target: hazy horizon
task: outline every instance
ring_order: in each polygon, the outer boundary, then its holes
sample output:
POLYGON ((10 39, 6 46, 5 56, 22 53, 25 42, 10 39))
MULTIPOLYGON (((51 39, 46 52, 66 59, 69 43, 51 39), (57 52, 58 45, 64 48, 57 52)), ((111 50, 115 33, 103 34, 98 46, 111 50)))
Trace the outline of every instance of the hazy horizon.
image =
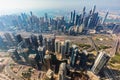
POLYGON ((75 0, 77 1, 73 0, 75 1, 71 0, 3 0, 5 1, 1 0, 0 1, 0 12, 1 12, 0 14, 15 13, 25 11, 41 10, 47 10, 47 9, 51 10, 54 9, 52 10, 56 9, 71 10, 75 9, 76 10, 81 10, 85 5, 87 9, 92 9, 95 4, 97 6, 97 10, 112 11, 119 11, 120 13, 120 4, 119 6, 120 0, 75 0))

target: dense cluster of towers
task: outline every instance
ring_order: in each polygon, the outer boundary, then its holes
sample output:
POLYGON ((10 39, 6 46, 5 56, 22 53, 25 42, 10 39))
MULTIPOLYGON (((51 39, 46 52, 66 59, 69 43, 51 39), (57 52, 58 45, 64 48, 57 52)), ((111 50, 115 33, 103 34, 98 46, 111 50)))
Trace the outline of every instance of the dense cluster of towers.
MULTIPOLYGON (((35 68, 39 70, 43 69, 44 66, 46 72, 49 68, 50 69, 55 73, 60 75, 58 76, 61 76, 60 80, 64 77, 62 80, 65 80, 65 75, 66 76, 70 76, 70 74, 69 74, 71 69, 80 70, 84 70, 91 69, 95 74, 99 74, 110 58, 105 52, 100 52, 97 56, 95 60, 91 64, 93 65, 88 65, 87 63, 92 61, 88 59, 91 55, 92 54, 88 54, 88 52, 84 50, 82 51, 81 52, 77 46, 72 44, 70 40, 60 40, 56 39, 55 35, 50 36, 52 37, 47 38, 40 34, 41 35, 31 35, 28 37, 24 37, 19 34, 14 35, 9 33, 5 33, 4 36, 6 40, 7 44, 6 44, 7 46, 13 48, 8 51, 13 55, 11 55, 12 59, 21 64, 28 65, 30 65, 35 68), (57 58, 60 57, 61 55, 61 58, 57 58), (31 55, 32 57, 32 58, 30 57, 31 55)), ((3 41, 3 42, 5 41, 1 38, 3 41)))
POLYGON ((48 16, 47 12, 43 17, 37 17, 36 14, 35 16, 31 10, 30 15, 28 15, 25 13, 21 13, 21 15, 9 16, 4 16, 1 20, 1 25, 0 23, 1 29, 5 30, 3 29, 7 28, 7 29, 12 31, 19 30, 24 30, 28 32, 53 32, 55 30, 62 32, 67 33, 71 35, 78 34, 84 34, 82 33, 86 34, 88 33, 90 29, 94 30, 98 32, 101 30, 103 30, 103 28, 105 25, 106 20, 109 13, 107 12, 104 18, 103 19, 100 17, 98 12, 96 12, 96 7, 95 5, 93 9, 92 9, 87 13, 86 11, 86 7, 85 6, 80 14, 75 11, 75 10, 70 13, 70 19, 66 19, 65 17, 67 16, 58 17, 54 17, 54 18, 48 16), (5 27, 4 23, 5 24, 11 26, 9 27, 5 27), (10 20, 6 20, 7 17, 10 20), (3 27, 5 28, 2 28, 3 27))

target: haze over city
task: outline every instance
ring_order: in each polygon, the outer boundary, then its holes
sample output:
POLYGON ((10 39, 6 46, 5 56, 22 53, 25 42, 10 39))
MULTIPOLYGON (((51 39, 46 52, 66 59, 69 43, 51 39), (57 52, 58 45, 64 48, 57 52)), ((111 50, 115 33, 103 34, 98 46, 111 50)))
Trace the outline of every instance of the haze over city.
POLYGON ((28 11, 27 12, 31 10, 37 10, 52 9, 56 9, 60 10, 58 9, 67 10, 71 10, 75 9, 76 10, 80 10, 85 6, 88 8, 86 9, 90 9, 94 6, 92 5, 97 5, 97 10, 114 11, 120 12, 119 9, 120 7, 119 2, 120 4, 120 0, 74 0, 76 1, 72 0, 0 0, 0 12, 1 12, 0 14, 8 14, 20 12, 24 11, 28 11))
POLYGON ((120 9, 119 0, 4 0, 0 0, 0 80, 120 80, 120 9))

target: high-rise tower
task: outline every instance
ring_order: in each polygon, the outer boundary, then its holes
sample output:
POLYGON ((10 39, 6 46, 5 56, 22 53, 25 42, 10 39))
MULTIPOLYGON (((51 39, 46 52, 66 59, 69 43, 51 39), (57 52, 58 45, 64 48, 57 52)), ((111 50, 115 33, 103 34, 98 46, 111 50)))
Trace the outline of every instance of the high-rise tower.
POLYGON ((94 14, 96 9, 96 5, 95 4, 93 10, 92 14, 94 14))
POLYGON ((99 73, 106 64, 110 58, 110 56, 104 52, 100 52, 97 57, 91 69, 93 73, 98 74, 99 74, 99 73))
POLYGON ((102 22, 102 24, 104 24, 106 20, 109 13, 110 12, 107 12, 102 22))

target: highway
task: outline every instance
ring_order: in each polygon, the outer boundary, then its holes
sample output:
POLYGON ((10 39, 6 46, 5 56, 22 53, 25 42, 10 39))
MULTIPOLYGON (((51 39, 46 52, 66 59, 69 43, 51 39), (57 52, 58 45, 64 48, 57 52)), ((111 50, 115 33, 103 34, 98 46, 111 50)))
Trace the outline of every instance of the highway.
POLYGON ((112 36, 114 40, 113 44, 113 48, 110 54, 112 57, 116 54, 118 49, 119 49, 120 43, 120 37, 116 35, 112 35, 112 36))
POLYGON ((6 73, 12 78, 14 78, 14 80, 23 80, 20 76, 16 76, 16 74, 15 73, 11 71, 10 66, 10 64, 12 60, 10 59, 8 63, 5 67, 5 73, 6 73))
POLYGON ((0 73, 0 80, 11 80, 9 77, 4 74, 0 73))
POLYGON ((18 72, 17 71, 17 75, 20 75, 23 69, 23 66, 21 65, 18 72))

